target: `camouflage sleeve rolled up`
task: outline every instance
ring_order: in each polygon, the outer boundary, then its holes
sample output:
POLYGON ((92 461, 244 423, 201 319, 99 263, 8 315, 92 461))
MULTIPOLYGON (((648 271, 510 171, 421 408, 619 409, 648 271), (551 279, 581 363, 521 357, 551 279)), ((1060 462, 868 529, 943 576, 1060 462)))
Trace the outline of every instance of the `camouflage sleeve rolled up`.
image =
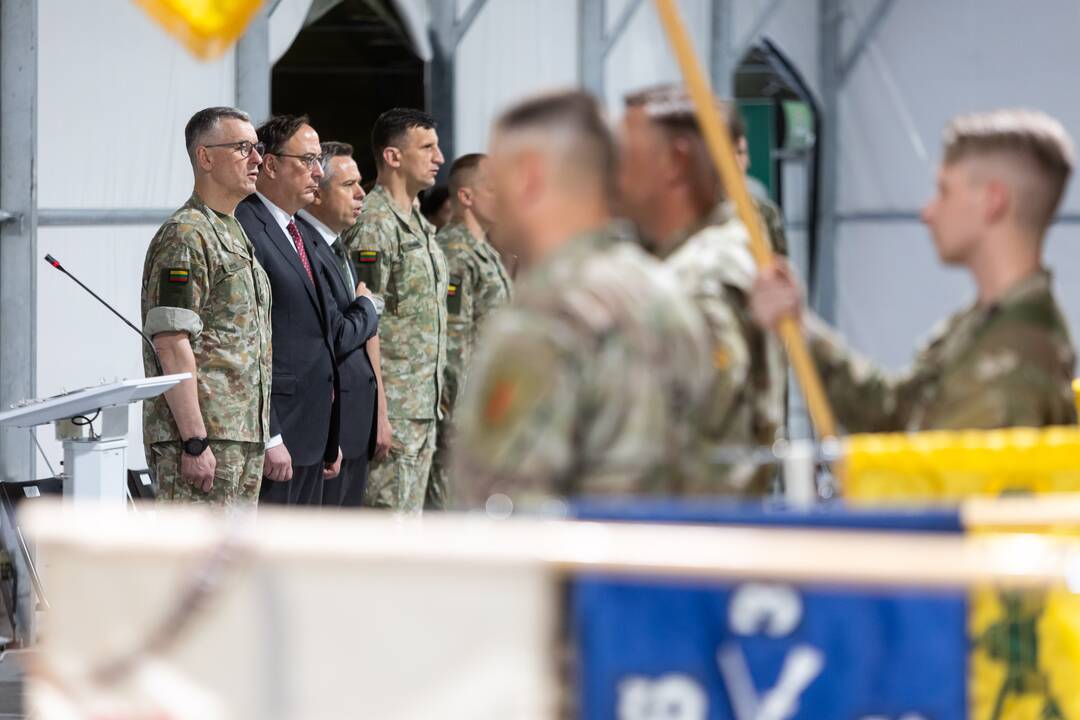
POLYGON ((570 472, 575 452, 573 433, 578 413, 580 369, 574 366, 572 350, 561 348, 556 335, 541 326, 543 319, 511 317, 520 313, 506 313, 492 323, 482 337, 467 387, 457 408, 454 466, 461 483, 457 499, 467 507, 482 505, 494 493, 512 495, 515 501, 544 498, 566 491, 556 484, 570 472))
POLYGON ((143 284, 145 313, 144 332, 150 337, 163 332, 187 332, 192 339, 198 338, 204 328, 200 317, 204 301, 209 292, 209 272, 203 251, 205 240, 194 226, 182 223, 171 223, 164 225, 152 242, 144 270, 143 284))

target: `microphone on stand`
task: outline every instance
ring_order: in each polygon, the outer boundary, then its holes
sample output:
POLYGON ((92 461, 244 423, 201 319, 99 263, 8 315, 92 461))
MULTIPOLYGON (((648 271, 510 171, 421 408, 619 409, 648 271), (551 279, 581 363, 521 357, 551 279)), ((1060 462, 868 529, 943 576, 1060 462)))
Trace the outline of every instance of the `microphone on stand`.
POLYGON ((44 258, 47 263, 67 276, 71 279, 80 287, 94 298, 139 335, 151 350, 154 360, 158 375, 164 375, 158 354, 150 338, 109 304, 63 267, 60 264, 51 254, 47 254, 44 258))

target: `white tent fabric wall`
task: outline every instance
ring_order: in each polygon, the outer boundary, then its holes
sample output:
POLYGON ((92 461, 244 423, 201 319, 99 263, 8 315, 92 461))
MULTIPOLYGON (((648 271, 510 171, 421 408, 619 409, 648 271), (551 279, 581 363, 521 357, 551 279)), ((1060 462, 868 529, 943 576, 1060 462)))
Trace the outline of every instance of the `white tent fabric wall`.
MULTIPOLYGON (((191 171, 183 145, 183 127, 191 113, 204 106, 235 102, 233 53, 214 63, 196 62, 129 0, 98 0, 94 3, 41 0, 39 8, 39 80, 38 171, 40 208, 174 208, 182 204, 191 192, 191 171)), ((142 376, 140 339, 61 274, 44 268, 38 270, 37 323, 37 396, 43 396, 119 377, 142 376)), ((40 227, 37 235, 40 254, 51 253, 138 326, 140 318, 140 283, 145 250, 156 228, 152 226, 100 226, 92 227, 40 227)), ((141 436, 141 417, 136 407, 129 437, 128 466, 145 467, 141 436)), ((62 451, 49 426, 37 431, 53 467, 58 470, 62 451)), ((38 461, 38 475, 45 474, 43 464, 38 461)))
MULTIPOLYGON (((932 192, 943 126, 956 113, 1006 106, 1027 106, 1042 109, 1058 117, 1074 135, 1080 137, 1080 105, 1071 91, 1073 70, 1080 61, 1080 49, 1074 41, 1080 29, 1080 6, 1070 0, 1043 0, 1020 8, 1010 0, 905 0, 895 5, 841 92, 839 212, 918 211, 932 192)), ((914 219, 885 225, 860 222, 841 222, 837 241, 837 321, 853 345, 894 369, 909 364, 913 347, 947 311, 971 301, 974 287, 962 273, 940 269, 927 230, 914 219)), ((1080 261, 1080 225, 1060 223, 1050 235, 1049 257, 1074 338, 1080 338, 1080 291, 1068 280, 1080 261)), ((849 2, 844 32, 848 43, 870 3, 849 2)), ((1080 213, 1080 183, 1073 181, 1062 211, 1080 213)))
MULTIPOLYGON (((539 91, 576 86, 579 82, 579 0, 487 0, 456 53, 455 122, 455 148, 459 154, 486 150, 491 122, 509 103, 539 91)), ((620 40, 614 45, 605 65, 605 104, 614 118, 620 116, 624 93, 660 82, 678 80, 679 72, 650 0, 640 4, 620 40)), ((811 85, 817 82, 817 44, 816 3, 803 0, 788 0, 781 4, 764 29, 797 63, 811 85)), ((712 0, 681 0, 680 7, 690 28, 700 60, 708 63, 712 0)), ((733 0, 734 37, 742 39, 772 0, 733 0)), ((608 33, 633 0, 606 0, 605 15, 608 33)), ((456 0, 459 18, 475 0, 456 0)))
MULTIPOLYGON (((459 46, 455 58, 456 68, 455 96, 456 116, 454 146, 458 155, 486 151, 491 123, 508 104, 531 93, 574 86, 578 84, 578 0, 547 0, 540 4, 532 0, 488 0, 459 46)), ((459 15, 464 12, 471 0, 458 0, 459 15)))

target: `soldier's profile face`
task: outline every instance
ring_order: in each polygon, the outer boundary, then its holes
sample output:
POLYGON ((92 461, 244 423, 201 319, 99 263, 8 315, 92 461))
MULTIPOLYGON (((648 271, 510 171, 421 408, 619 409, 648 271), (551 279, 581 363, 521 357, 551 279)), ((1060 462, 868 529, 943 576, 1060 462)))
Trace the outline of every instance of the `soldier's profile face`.
MULTIPOLYGON (((222 186, 242 197, 254 192, 262 158, 254 148, 246 159, 239 151, 230 147, 216 147, 209 150, 213 163, 210 175, 222 186)), ((206 141, 211 144, 248 142, 255 144, 259 141, 251 123, 237 118, 222 118, 218 123, 212 138, 206 141)))
POLYGON ((930 230, 939 257, 945 264, 965 264, 983 233, 982 184, 975 175, 969 161, 962 160, 939 167, 935 195, 923 209, 922 218, 930 230))
POLYGON ((489 225, 496 223, 497 204, 494 185, 491 178, 490 165, 490 159, 484 159, 479 162, 471 184, 473 200, 473 211, 482 224, 489 225))
POLYGON ((514 150, 498 132, 492 139, 487 165, 489 176, 493 189, 495 208, 495 221, 499 228, 500 241, 509 253, 525 254, 523 226, 525 219, 532 180, 521 159, 521 153, 514 150))
POLYGON ((407 130, 401 145, 401 167, 408 180, 417 187, 422 189, 434 186, 439 169, 444 162, 444 158, 439 147, 437 132, 431 128, 412 127, 407 130))
POLYGON ((629 108, 626 113, 620 126, 619 138, 620 142, 619 187, 622 212, 647 232, 651 223, 653 212, 656 208, 656 198, 662 178, 664 156, 666 148, 666 142, 662 132, 649 118, 643 108, 629 108))

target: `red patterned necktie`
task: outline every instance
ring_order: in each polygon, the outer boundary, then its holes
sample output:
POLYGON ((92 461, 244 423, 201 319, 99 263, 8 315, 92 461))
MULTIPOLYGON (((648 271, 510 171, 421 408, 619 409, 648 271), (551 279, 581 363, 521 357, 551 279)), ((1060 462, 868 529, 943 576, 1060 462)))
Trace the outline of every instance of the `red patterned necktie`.
POLYGON ((300 261, 313 285, 314 285, 313 273, 311 267, 302 238, 294 221, 290 219, 287 229, 293 241, 299 256, 300 261))

